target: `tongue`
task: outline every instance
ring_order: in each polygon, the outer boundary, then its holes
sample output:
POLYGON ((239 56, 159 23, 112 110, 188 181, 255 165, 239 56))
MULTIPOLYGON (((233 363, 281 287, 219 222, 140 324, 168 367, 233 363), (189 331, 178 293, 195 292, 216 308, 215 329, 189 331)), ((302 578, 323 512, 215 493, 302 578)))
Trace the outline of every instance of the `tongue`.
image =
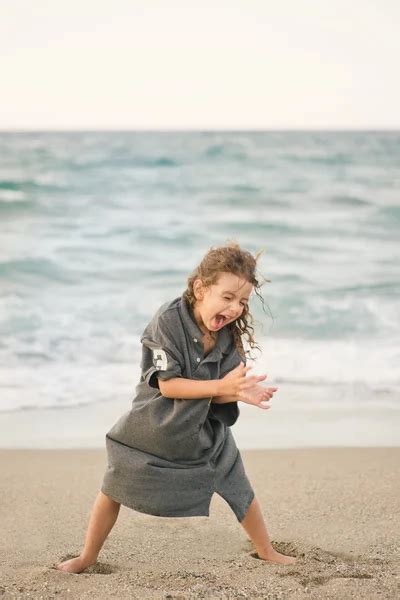
POLYGON ((219 326, 224 322, 224 318, 221 316, 217 315, 215 318, 217 326, 219 326))

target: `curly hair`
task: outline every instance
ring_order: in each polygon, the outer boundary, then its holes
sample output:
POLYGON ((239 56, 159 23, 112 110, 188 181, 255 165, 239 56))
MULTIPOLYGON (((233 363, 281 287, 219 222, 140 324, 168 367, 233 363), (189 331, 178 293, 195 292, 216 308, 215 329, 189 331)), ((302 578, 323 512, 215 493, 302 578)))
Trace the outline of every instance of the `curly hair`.
MULTIPOLYGON (((263 298, 259 291, 262 286, 256 273, 257 261, 264 250, 261 250, 254 256, 248 251, 241 248, 235 240, 229 240, 225 245, 217 247, 211 247, 198 265, 192 272, 187 280, 187 287, 183 294, 189 304, 193 309, 196 299, 193 289, 194 280, 200 278, 206 288, 217 283, 221 273, 225 272, 233 274, 244 279, 253 285, 256 294, 264 304, 263 298)), ((253 337, 254 328, 251 324, 255 321, 249 310, 247 302, 240 317, 228 325, 231 329, 235 345, 240 355, 245 359, 247 354, 252 359, 250 351, 245 353, 241 336, 245 334, 249 345, 251 349, 256 348, 260 350, 253 337)), ((261 276, 264 281, 271 281, 261 276)), ((216 336, 216 331, 211 334, 216 336)))

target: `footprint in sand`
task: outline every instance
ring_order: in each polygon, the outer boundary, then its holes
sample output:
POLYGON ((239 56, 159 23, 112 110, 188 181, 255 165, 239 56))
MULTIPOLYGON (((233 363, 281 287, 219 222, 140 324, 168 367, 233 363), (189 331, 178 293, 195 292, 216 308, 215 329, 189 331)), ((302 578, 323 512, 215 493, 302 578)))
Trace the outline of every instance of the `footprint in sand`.
POLYGON ((291 543, 283 542, 273 542, 274 547, 279 551, 286 554, 294 554, 301 562, 301 570, 297 564, 284 572, 277 574, 282 577, 292 576, 304 587, 324 585, 332 579, 339 578, 373 579, 374 575, 366 571, 365 566, 361 563, 362 557, 354 557, 342 552, 338 552, 326 551, 319 547, 312 547, 308 549, 302 548, 298 548, 291 543))
MULTIPOLYGON (((94 563, 96 564, 90 566, 85 569, 82 573, 87 574, 112 574, 115 570, 106 563, 98 562, 94 563)), ((50 567, 58 571, 59 572, 63 572, 55 568, 57 563, 58 564, 65 561, 76 557, 76 554, 68 554, 62 557, 61 557, 59 561, 50 567)))

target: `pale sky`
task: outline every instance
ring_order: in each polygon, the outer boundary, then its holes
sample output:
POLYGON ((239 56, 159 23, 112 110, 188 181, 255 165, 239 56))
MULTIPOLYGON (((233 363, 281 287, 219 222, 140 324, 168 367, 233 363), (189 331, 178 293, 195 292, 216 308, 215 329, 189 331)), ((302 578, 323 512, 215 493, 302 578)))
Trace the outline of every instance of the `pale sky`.
POLYGON ((396 0, 36 0, 2 0, 0 7, 0 129, 124 129, 161 129, 400 128, 400 2, 396 0))

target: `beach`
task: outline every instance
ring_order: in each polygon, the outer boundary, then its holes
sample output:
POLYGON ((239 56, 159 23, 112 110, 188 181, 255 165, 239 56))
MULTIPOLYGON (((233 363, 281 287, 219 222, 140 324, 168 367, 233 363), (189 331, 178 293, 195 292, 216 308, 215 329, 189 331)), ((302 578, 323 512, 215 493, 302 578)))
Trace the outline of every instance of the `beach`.
POLYGON ((0 132, 0 213, 4 246, 0 263, 0 515, 0 598, 61 599, 203 598, 222 599, 399 599, 400 385, 398 371, 400 342, 398 234, 400 220, 398 174, 400 135, 398 131, 81 131, 0 132), (277 550, 298 556, 295 565, 283 567, 257 559, 248 537, 224 499, 214 494, 209 517, 163 518, 142 514, 123 506, 96 564, 78 576, 59 571, 53 565, 80 553, 90 514, 107 466, 105 434, 132 405, 141 376, 142 333, 160 306, 182 295, 189 275, 211 247, 220 246, 233 238, 254 255, 264 248, 257 267, 262 297, 249 298, 256 346, 251 352, 251 374, 267 374, 265 385, 278 388, 267 412, 242 402, 233 433, 277 550))
POLYGON ((253 599, 352 598, 399 598, 400 484, 400 448, 358 448, 246 449, 241 451, 246 470, 261 504, 272 541, 277 550, 297 556, 296 565, 282 566, 265 562, 254 556, 254 548, 226 502, 216 494, 212 498, 209 517, 167 518, 150 516, 122 506, 117 522, 105 543, 96 564, 80 575, 64 573, 55 569, 54 564, 80 553, 92 505, 100 487, 106 464, 106 449, 1 449, 0 456, 2 478, 1 493, 1 567, 0 598, 73 599, 249 598, 253 599))

